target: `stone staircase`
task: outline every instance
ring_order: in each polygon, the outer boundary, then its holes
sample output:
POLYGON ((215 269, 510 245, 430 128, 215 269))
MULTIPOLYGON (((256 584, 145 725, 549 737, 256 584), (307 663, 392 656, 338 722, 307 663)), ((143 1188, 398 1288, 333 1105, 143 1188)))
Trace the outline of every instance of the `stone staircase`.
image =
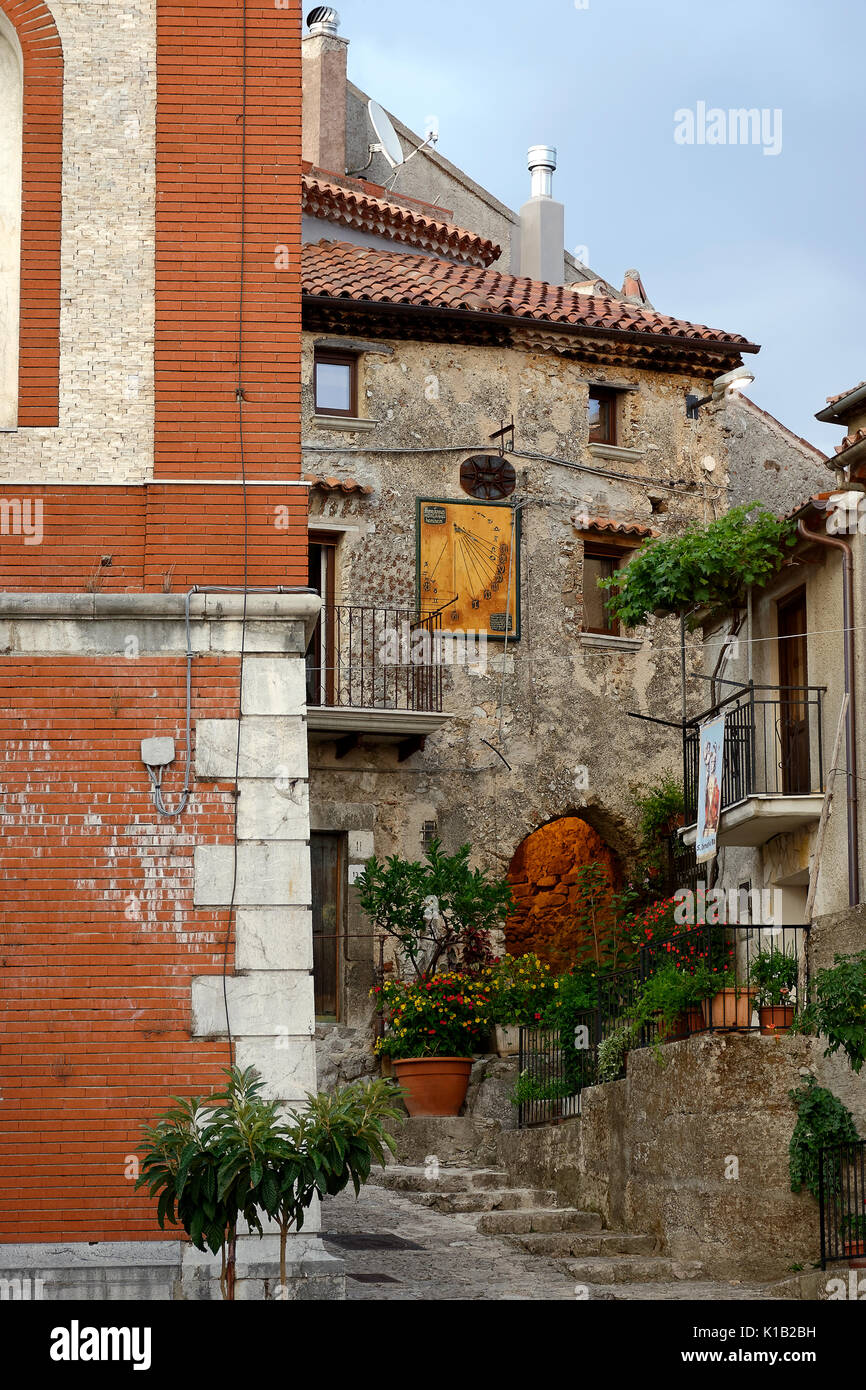
POLYGON ((370 1180, 426 1208, 443 1213, 473 1217, 477 1230, 529 1254, 548 1259, 577 1283, 589 1286, 612 1286, 693 1280, 700 1276, 700 1265, 684 1265, 658 1254, 654 1236, 605 1230, 599 1214, 558 1205, 555 1191, 511 1186, 505 1169, 435 1164, 417 1165, 399 1163, 374 1172, 370 1180))

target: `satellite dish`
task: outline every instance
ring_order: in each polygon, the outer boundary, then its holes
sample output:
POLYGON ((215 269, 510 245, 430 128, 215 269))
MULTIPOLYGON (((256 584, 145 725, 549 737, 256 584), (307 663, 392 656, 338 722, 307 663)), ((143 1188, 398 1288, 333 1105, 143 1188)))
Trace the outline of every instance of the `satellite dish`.
POLYGON ((404 156, 401 144, 390 118, 381 106, 375 100, 370 100, 368 104, 368 112, 375 133, 379 142, 379 149, 392 168, 396 169, 404 163, 404 156))

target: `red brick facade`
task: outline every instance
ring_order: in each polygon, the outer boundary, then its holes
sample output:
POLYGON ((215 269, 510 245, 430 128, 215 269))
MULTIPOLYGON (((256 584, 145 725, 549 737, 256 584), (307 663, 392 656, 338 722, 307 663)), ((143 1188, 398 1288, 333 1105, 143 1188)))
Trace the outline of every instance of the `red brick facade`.
MULTIPOLYGON (((191 1040, 190 981, 195 976, 221 973, 228 913, 193 907, 193 849, 232 840, 234 794, 230 787, 201 783, 180 823, 157 816, 138 749, 150 733, 174 734, 179 752, 164 789, 169 803, 177 802, 185 743, 185 658, 176 652, 137 659, 89 657, 73 647, 67 656, 2 655, 3 940, 0 949, 4 1067, 0 1240, 37 1242, 159 1239, 151 1202, 133 1194, 126 1167, 142 1126, 174 1093, 203 1094, 221 1081, 227 1044, 191 1040)), ((3 503, 41 504, 42 544, 5 531, 0 542, 0 589, 72 594, 183 591, 194 585, 239 585, 243 577, 244 506, 237 393, 241 246, 243 1, 158 2, 158 50, 155 479, 145 486, 59 486, 0 482, 3 503)), ((306 492, 300 481, 300 7, 248 0, 245 286, 243 369, 250 586, 306 584, 306 492)), ((20 36, 25 55, 25 240, 21 297, 21 428, 56 423, 62 73, 61 47, 45 4, 0 0, 20 36)), ((238 658, 206 655, 194 660, 193 720, 238 717, 238 658)))

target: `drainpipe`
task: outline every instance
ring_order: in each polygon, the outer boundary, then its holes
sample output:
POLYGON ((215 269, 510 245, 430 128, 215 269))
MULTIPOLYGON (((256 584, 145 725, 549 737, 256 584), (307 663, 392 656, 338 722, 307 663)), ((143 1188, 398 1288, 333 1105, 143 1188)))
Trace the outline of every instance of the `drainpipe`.
POLYGON ((847 802, 848 826, 848 866, 849 906, 857 906, 860 900, 859 846, 856 731, 854 613, 853 553, 849 543, 837 537, 809 530, 802 519, 798 521, 798 535, 813 543, 838 550, 842 553, 843 569, 843 620, 845 636, 844 659, 845 692, 849 697, 846 721, 847 802))

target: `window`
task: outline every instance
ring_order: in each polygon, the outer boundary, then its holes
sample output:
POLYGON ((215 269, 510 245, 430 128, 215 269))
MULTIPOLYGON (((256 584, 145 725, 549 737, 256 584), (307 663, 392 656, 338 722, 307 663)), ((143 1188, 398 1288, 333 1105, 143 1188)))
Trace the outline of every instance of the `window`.
POLYGON ((616 421, 617 401, 617 393, 613 390, 600 387, 591 387, 589 393, 589 443, 615 445, 617 441, 616 421))
POLYGON ((317 351, 315 355, 314 378, 315 408, 316 414, 357 418, 358 406, 358 366, 357 357, 351 354, 333 352, 317 351))
POLYGON ((22 184, 22 57, 15 32, 4 24, 0 29, 0 428, 15 428, 18 417, 20 264, 22 184))
POLYGON ((609 616, 606 606, 607 591, 598 588, 598 581, 610 578, 627 559, 629 553, 586 543, 584 551, 583 582, 584 631, 616 636, 620 636, 620 623, 609 616))

